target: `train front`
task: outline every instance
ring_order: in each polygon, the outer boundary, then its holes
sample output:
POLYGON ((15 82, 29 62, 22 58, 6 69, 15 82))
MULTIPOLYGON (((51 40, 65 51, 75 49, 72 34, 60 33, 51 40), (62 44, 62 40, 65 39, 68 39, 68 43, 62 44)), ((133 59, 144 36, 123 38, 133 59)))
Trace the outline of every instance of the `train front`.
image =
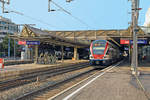
POLYGON ((96 65, 94 64, 99 65, 103 65, 104 61, 104 56, 107 50, 108 45, 107 40, 95 40, 97 41, 93 41, 91 44, 90 49, 90 64, 92 65, 96 65))

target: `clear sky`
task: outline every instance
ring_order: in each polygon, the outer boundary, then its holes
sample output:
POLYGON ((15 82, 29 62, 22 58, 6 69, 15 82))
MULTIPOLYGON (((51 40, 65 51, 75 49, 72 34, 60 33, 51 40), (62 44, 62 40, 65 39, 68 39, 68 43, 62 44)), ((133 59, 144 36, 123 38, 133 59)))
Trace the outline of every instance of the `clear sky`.
MULTIPOLYGON (((10 4, 8 7, 6 4, 6 8, 10 10, 17 11, 23 13, 24 15, 15 14, 15 13, 4 14, 0 11, 0 15, 9 18, 14 22, 18 24, 36 24, 36 26, 35 27, 43 29, 54 30, 80 30, 107 29, 124 29, 128 28, 129 24, 128 24, 131 20, 131 13, 130 15, 131 9, 131 2, 127 0, 74 0, 70 3, 66 3, 65 0, 52 0, 61 6, 66 10, 72 14, 74 16, 83 21, 86 25, 80 22, 64 12, 59 10, 54 12, 48 12, 48 0, 10 0, 10 4)), ((140 7, 143 9, 140 11, 139 24, 143 26, 145 19, 145 14, 147 10, 150 6, 150 0, 140 0, 140 7)), ((59 9, 53 4, 50 6, 55 9, 59 9)))

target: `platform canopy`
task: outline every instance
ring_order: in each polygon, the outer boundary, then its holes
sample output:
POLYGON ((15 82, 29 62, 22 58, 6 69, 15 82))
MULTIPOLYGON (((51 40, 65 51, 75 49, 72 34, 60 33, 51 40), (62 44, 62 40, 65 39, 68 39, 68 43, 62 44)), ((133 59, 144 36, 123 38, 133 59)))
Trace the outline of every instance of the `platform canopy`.
MULTIPOLYGON (((46 31, 49 32, 51 34, 55 34, 55 35, 68 38, 72 39, 76 39, 89 40, 96 40, 102 38, 131 38, 132 36, 132 28, 131 26, 126 29, 114 30, 116 29, 112 30, 83 30, 67 31, 46 31)), ((138 36, 140 37, 147 36, 143 30, 139 27, 138 28, 138 36)))
POLYGON ((73 47, 78 47, 80 48, 85 47, 89 47, 89 46, 91 42, 87 40, 80 40, 82 39, 78 40, 76 39, 72 40, 74 39, 70 39, 63 37, 64 36, 54 34, 40 29, 32 27, 28 25, 25 25, 23 28, 23 29, 20 35, 12 35, 9 37, 23 41, 23 40, 26 41, 39 41, 43 43, 48 43, 54 45, 61 45, 73 47))
MULTIPOLYGON (((65 31, 55 31, 43 30, 29 26, 30 25, 25 25, 20 35, 12 35, 11 37, 21 40, 25 40, 45 42, 50 44, 59 45, 70 46, 75 47, 88 47, 90 44, 92 40, 103 39, 112 39, 120 43, 120 38, 126 38, 131 39, 132 37, 132 26, 128 27, 127 29, 117 30, 83 30, 65 31)), ((138 27, 137 34, 138 32, 138 37, 143 37, 141 38, 150 37, 150 35, 145 33, 141 28, 142 27, 138 27)))
MULTIPOLYGON (((94 40, 103 39, 112 40, 119 44, 120 44, 120 40, 121 38, 132 39, 132 26, 130 26, 126 29, 122 29, 118 30, 112 29, 114 30, 82 30, 66 31, 46 31, 49 32, 51 34, 52 34, 63 37, 74 40, 87 40, 91 41, 94 40)), ((139 28, 138 26, 137 34, 138 32, 138 37, 141 38, 150 37, 150 35, 146 34, 145 33, 140 26, 139 28)))

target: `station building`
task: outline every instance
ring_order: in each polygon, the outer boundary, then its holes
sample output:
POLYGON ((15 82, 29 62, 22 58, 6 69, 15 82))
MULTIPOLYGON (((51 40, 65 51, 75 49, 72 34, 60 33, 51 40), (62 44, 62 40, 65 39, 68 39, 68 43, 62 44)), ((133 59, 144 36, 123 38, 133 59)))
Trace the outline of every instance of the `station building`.
POLYGON ((2 17, 1 15, 0 18, 0 43, 3 42, 3 38, 7 35, 9 34, 12 35, 15 33, 17 33, 19 30, 19 26, 10 20, 10 19, 2 17))

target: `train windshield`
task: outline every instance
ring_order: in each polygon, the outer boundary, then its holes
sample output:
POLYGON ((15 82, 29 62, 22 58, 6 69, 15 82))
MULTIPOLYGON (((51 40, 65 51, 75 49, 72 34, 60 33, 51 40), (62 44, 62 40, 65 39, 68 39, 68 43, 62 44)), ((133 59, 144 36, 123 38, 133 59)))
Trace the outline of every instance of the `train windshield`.
POLYGON ((93 54, 103 54, 105 49, 106 41, 104 40, 102 41, 97 41, 93 43, 93 54))

